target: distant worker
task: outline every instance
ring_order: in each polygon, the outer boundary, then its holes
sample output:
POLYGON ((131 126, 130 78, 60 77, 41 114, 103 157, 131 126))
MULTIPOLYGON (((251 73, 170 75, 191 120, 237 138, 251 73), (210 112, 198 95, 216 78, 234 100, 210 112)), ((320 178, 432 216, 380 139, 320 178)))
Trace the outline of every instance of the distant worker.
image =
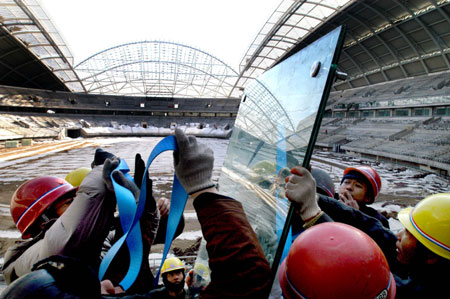
POLYGON ((164 287, 154 290, 149 293, 149 298, 155 299, 172 298, 186 298, 185 282, 186 274, 186 269, 183 263, 179 258, 175 257, 171 257, 166 259, 161 269, 161 275, 164 285, 164 287))
POLYGON ((186 278, 186 283, 188 287, 188 295, 192 298, 197 298, 201 291, 205 290, 210 281, 210 270, 208 266, 202 263, 196 262, 193 269, 190 270, 186 278))
POLYGON ((75 187, 79 187, 86 176, 92 169, 87 167, 81 167, 72 171, 66 175, 65 180, 75 187))
POLYGON ((338 199, 348 205, 363 212, 364 213, 379 220, 387 228, 389 228, 389 222, 382 214, 373 208, 366 206, 373 203, 381 190, 381 179, 378 173, 372 168, 368 166, 359 166, 357 167, 349 167, 345 169, 338 191, 338 199))

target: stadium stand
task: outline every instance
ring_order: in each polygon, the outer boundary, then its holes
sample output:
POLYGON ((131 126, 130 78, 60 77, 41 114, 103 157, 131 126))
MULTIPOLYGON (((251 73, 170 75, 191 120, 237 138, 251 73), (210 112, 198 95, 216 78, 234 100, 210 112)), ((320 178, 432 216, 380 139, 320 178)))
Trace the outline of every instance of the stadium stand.
MULTIPOLYGON (((449 55, 450 39, 448 34, 450 1, 331 1, 325 6, 316 1, 293 2, 286 0, 280 3, 249 47, 240 64, 238 74, 213 56, 188 46, 166 42, 137 42, 107 49, 92 56, 76 66, 70 65, 71 55, 65 44, 54 43, 57 32, 34 25, 44 13, 37 4, 27 22, 23 21, 25 4, 17 1, 0 4, 12 17, 2 24, 0 35, 5 45, 0 59, 7 68, 0 73, 0 140, 15 140, 24 136, 34 138, 60 138, 69 134, 95 136, 92 128, 107 128, 106 133, 126 128, 128 133, 138 135, 156 128, 169 129, 178 124, 193 128, 232 128, 246 82, 256 77, 335 28, 339 24, 346 24, 348 33, 343 43, 341 56, 337 65, 340 72, 346 74, 346 80, 336 81, 333 85, 316 145, 320 148, 373 158, 399 161, 446 176, 450 175, 449 133, 450 129, 450 64, 449 55), (116 73, 101 77, 107 69, 102 62, 126 65, 116 49, 126 49, 135 62, 142 63, 142 49, 153 49, 153 44, 165 50, 156 54, 167 53, 175 49, 191 54, 197 58, 188 62, 202 70, 206 67, 220 67, 221 80, 213 80, 210 73, 203 71, 201 83, 192 84, 197 75, 192 77, 190 71, 184 81, 169 68, 164 68, 164 81, 150 76, 124 83, 146 87, 125 93, 126 88, 114 85, 116 73), (41 56, 33 52, 43 48, 51 48, 52 57, 41 56), (183 94, 184 90, 195 91, 193 98, 183 94), (34 38, 28 38, 22 31, 32 31, 34 38), (166 81, 170 74, 179 79, 166 81), (313 24, 307 31, 304 27, 304 23, 313 24), (166 86, 171 94, 157 86, 166 86), (106 53, 118 54, 108 59, 106 53), (86 72, 92 64, 94 73, 86 72), (181 81, 183 88, 175 88, 181 81), (302 11, 307 7, 308 13, 302 11)), ((184 61, 169 59, 172 64, 183 65, 184 61)), ((162 62, 155 60, 155 67, 166 65, 164 58, 162 62)))

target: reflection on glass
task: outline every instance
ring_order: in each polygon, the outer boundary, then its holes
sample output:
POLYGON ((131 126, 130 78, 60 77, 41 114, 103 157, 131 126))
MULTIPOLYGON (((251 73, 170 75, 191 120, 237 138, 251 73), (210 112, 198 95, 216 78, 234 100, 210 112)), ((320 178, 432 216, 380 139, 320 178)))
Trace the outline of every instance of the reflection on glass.
POLYGON ((233 131, 219 182, 220 192, 241 201, 249 220, 256 233, 268 260, 272 264, 288 209, 288 202, 284 195, 285 176, 290 175, 290 170, 293 166, 302 165, 322 98, 341 30, 338 28, 277 65, 246 86, 233 131), (317 64, 318 68, 317 76, 312 75, 317 64))

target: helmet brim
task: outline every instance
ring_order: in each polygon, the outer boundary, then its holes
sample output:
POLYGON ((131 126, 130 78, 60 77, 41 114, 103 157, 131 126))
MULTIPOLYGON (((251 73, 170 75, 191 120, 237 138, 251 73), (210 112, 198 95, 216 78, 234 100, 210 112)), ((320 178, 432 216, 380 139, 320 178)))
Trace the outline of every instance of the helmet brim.
POLYGON ((390 299, 395 299, 396 295, 396 283, 393 275, 391 271, 390 276, 391 283, 388 289, 388 294, 387 298, 390 299))
POLYGON ((179 266, 177 267, 171 268, 166 270, 163 272, 161 272, 161 275, 169 273, 175 271, 179 270, 183 270, 185 273, 186 269, 184 266, 179 266))
POLYGON ((291 299, 291 290, 289 285, 287 281, 286 274, 286 259, 284 259, 284 260, 279 267, 278 272, 278 276, 279 282, 284 298, 289 299, 291 299))
POLYGON ((398 213, 398 219, 411 234, 422 244, 428 249, 438 255, 447 259, 450 259, 450 252, 432 242, 428 238, 432 239, 432 236, 425 237, 425 232, 420 232, 416 227, 413 222, 413 218, 412 214, 414 209, 413 207, 409 207, 402 210, 398 213))

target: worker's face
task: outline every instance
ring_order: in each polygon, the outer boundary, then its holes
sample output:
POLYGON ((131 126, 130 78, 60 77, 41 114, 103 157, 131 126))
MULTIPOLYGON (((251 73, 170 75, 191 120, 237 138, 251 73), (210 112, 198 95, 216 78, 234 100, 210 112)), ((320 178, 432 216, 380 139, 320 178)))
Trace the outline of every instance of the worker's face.
POLYGON ((417 240, 408 230, 404 229, 398 233, 397 236, 398 241, 396 242, 397 252, 397 259, 399 263, 404 264, 411 264, 412 261, 416 253, 417 245, 417 240))
POLYGON ((176 270, 167 273, 167 279, 170 283, 177 284, 182 283, 184 279, 184 275, 183 270, 176 270))
POLYGON ((367 188, 365 184, 355 179, 350 178, 346 178, 342 183, 339 188, 338 192, 341 194, 350 193, 353 199, 354 200, 360 203, 365 202, 367 202, 367 188))
POLYGON ((54 204, 52 208, 53 208, 54 212, 59 216, 61 216, 66 210, 70 205, 72 203, 73 199, 72 197, 68 198, 67 198, 59 200, 54 204))

